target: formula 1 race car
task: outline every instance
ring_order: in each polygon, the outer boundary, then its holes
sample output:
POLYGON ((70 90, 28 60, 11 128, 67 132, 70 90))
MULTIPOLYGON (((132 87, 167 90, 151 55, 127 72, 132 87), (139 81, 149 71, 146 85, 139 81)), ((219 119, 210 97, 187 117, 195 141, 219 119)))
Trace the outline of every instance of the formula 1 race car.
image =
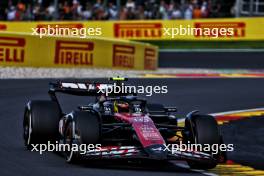
POLYGON ((205 152, 197 150, 174 150, 175 144, 203 144, 213 145, 222 143, 216 120, 211 115, 202 115, 195 111, 191 112, 185 118, 185 125, 182 126, 178 125, 179 118, 174 117, 177 109, 173 107, 165 107, 160 104, 149 103, 144 99, 140 98, 133 92, 126 93, 110 94, 107 96, 99 90, 106 89, 113 86, 113 81, 120 82, 127 79, 117 78, 112 78, 106 83, 84 82, 80 83, 70 82, 62 82, 50 83, 49 94, 52 100, 39 100, 29 101, 25 108, 23 126, 24 132, 23 132, 25 144, 28 149, 31 149, 34 144, 46 143, 48 141, 71 145, 76 144, 81 145, 100 144, 99 148, 95 150, 88 150, 82 154, 78 151, 69 150, 64 152, 67 162, 74 162, 83 159, 130 159, 173 160, 185 160, 191 168, 208 169, 214 168, 219 162, 222 155, 221 152, 215 153, 209 150, 205 152), (85 105, 78 106, 78 109, 68 113, 63 113, 56 95, 57 92, 81 96, 95 96, 95 102, 85 105))

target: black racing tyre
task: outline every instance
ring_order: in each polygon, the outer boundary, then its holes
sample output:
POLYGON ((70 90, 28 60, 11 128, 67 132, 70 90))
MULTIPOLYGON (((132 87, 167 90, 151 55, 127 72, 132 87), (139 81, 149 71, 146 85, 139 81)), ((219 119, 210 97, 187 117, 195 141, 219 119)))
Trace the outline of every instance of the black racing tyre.
MULTIPOLYGON (((77 145, 86 144, 86 145, 93 144, 95 145, 100 143, 101 135, 101 121, 99 116, 96 112, 90 111, 74 111, 72 114, 72 118, 73 120, 68 122, 66 125, 64 132, 64 144, 68 144, 72 147, 73 145, 77 145), (74 139, 76 138, 72 137, 77 135, 78 139, 74 139), (75 127, 75 131, 73 131, 73 126, 75 127)), ((81 160, 81 155, 79 151, 75 151, 71 150, 67 152, 66 153, 66 161, 69 163, 75 163, 81 160)))
POLYGON ((61 112, 59 107, 57 103, 53 101, 43 100, 38 100, 34 101, 30 101, 25 108, 23 123, 23 134, 25 146, 29 149, 31 149, 33 144, 47 143, 48 141, 53 142, 55 142, 58 138, 58 128, 59 120, 61 116, 61 112))
MULTIPOLYGON (((185 127, 189 134, 188 139, 191 143, 202 144, 202 145, 206 144, 207 145, 220 144, 221 140, 221 137, 219 132, 218 125, 214 117, 213 117, 209 115, 194 115, 190 118, 186 118, 185 125, 185 127)), ((215 162, 208 162, 200 161, 202 162, 196 161, 187 161, 190 167, 196 169, 211 169, 215 167, 219 163, 215 162)), ((218 155, 216 154, 217 155, 212 155, 217 162, 218 159, 218 155)), ((206 153, 212 154, 212 150, 206 153)))

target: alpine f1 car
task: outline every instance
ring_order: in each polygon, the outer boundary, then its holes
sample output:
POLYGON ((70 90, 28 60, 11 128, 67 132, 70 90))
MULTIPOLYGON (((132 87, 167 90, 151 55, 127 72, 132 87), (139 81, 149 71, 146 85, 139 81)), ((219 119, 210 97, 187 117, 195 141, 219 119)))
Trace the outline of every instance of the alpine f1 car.
POLYGON ((71 145, 76 144, 80 145, 83 144, 101 144, 100 149, 85 152, 85 154, 72 150, 64 152, 67 162, 75 162, 83 158, 90 159, 128 159, 174 160, 186 160, 191 168, 207 169, 214 168, 219 162, 222 155, 220 152, 216 153, 209 151, 206 152, 197 150, 173 150, 174 144, 186 143, 197 144, 208 144, 210 145, 223 143, 214 117, 200 114, 196 111, 191 112, 185 117, 180 118, 175 116, 177 109, 173 107, 164 107, 163 105, 150 103, 143 99, 138 97, 135 93, 117 94, 111 94, 107 97, 100 90, 113 86, 114 81, 120 82, 124 79, 118 78, 113 78, 106 83, 86 82, 79 83, 71 82, 62 82, 50 83, 49 93, 51 100, 39 100, 29 101, 25 108, 23 124, 24 143, 29 150, 33 144, 46 143, 49 141, 60 141, 60 143, 71 145), (77 110, 67 113, 62 112, 61 107, 56 95, 57 92, 81 96, 95 96, 95 102, 85 105, 78 106, 77 110), (185 124, 182 126, 178 125, 178 120, 184 118, 185 124))

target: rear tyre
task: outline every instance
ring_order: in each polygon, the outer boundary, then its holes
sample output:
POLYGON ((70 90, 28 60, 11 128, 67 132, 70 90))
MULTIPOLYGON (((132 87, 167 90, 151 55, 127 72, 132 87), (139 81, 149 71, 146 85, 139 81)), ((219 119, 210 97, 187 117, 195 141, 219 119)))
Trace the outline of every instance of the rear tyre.
POLYGON ((79 152, 83 152, 84 151, 80 151, 72 150, 73 145, 78 146, 82 145, 80 144, 85 144, 86 146, 90 144, 94 144, 95 145, 99 143, 100 142, 101 134, 101 121, 97 113, 88 111, 74 111, 72 114, 72 120, 67 123, 65 128, 64 135, 64 142, 65 144, 69 144, 71 147, 70 151, 66 152, 66 161, 69 163, 75 163, 81 160, 83 155, 79 152))
MULTIPOLYGON (((218 126, 216 121, 213 116, 207 115, 193 115, 192 117, 188 118, 186 118, 185 125, 186 130, 188 135, 187 140, 195 144, 200 144, 204 145, 204 144, 212 146, 214 144, 220 144, 221 136, 220 137, 218 126)), ((209 162, 201 161, 200 162, 196 161, 187 161, 190 167, 196 169, 211 169, 215 167, 216 167, 219 154, 214 155, 213 156, 212 151, 208 151, 207 153, 211 154, 216 161, 209 162)))
POLYGON ((55 142, 58 138, 58 127, 60 116, 61 116, 60 109, 56 102, 50 101, 40 100, 36 100, 38 101, 30 101, 27 105, 25 109, 24 115, 23 126, 23 135, 25 146, 29 149, 31 149, 33 144, 47 143, 48 141, 53 142, 55 142))

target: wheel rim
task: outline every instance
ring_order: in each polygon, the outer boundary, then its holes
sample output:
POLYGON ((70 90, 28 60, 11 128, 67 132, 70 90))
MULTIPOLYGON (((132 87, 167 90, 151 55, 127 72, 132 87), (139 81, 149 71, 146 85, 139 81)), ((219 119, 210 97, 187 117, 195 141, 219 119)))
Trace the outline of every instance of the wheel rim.
POLYGON ((65 135, 64 142, 65 144, 69 144, 70 148, 70 151, 65 151, 66 155, 66 159, 68 163, 69 162, 72 160, 73 155, 73 151, 71 150, 72 144, 72 140, 73 142, 72 137, 72 129, 70 128, 70 124, 68 124, 68 126, 66 130, 65 131, 65 135))
POLYGON ((24 137, 25 143, 28 147, 31 143, 32 133, 32 120, 31 115, 27 110, 25 117, 26 118, 25 121, 26 121, 24 125, 24 137))

